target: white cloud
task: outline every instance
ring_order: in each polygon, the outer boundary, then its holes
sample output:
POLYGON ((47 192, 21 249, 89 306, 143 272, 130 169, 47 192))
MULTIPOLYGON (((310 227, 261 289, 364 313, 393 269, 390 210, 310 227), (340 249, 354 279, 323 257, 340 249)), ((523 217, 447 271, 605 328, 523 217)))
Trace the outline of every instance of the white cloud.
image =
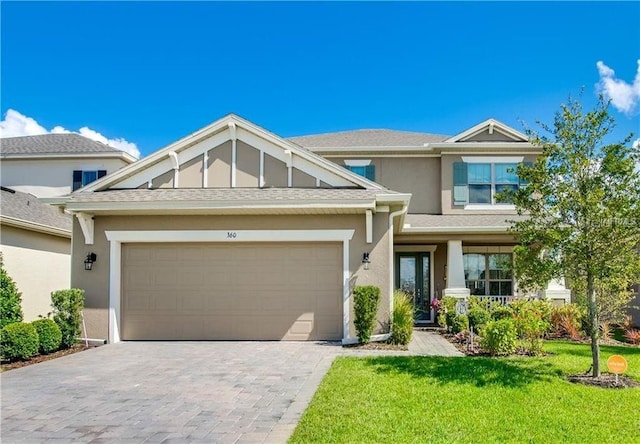
POLYGON ((639 138, 635 140, 632 145, 635 148, 640 148, 640 138, 639 138))
POLYGON ((10 108, 6 114, 4 120, 0 121, 0 137, 13 137, 39 135, 50 133, 58 134, 65 133, 77 133, 91 139, 128 153, 137 158, 140 158, 140 152, 135 143, 126 140, 122 138, 109 139, 100 133, 85 126, 76 132, 68 130, 61 126, 56 126, 49 131, 45 128, 38 124, 36 120, 10 108))
POLYGON ((637 110, 640 99, 640 59, 637 61, 638 67, 635 78, 632 84, 626 82, 615 77, 615 71, 606 65, 602 61, 598 61, 596 65, 601 79, 597 85, 598 90, 611 100, 612 105, 618 110, 626 114, 634 114, 637 110))

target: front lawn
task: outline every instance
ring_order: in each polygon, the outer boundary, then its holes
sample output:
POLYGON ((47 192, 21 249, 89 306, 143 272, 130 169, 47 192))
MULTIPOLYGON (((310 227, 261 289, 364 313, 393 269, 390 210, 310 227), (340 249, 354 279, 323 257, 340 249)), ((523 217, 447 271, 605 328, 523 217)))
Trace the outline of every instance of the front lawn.
MULTIPOLYGON (((590 366, 590 345, 558 341, 545 343, 545 351, 555 355, 538 358, 514 357, 500 359, 480 357, 449 358, 441 357, 406 357, 338 358, 324 380, 289 442, 342 442, 346 443, 381 442, 395 443, 408 442, 543 442, 638 442, 640 430, 640 388, 626 389, 604 389, 573 384, 564 379, 564 374, 584 373, 590 366)), ((602 346, 603 369, 606 369, 606 359, 613 354, 621 354, 627 358, 629 365, 628 375, 640 381, 640 348, 609 346, 602 346)))

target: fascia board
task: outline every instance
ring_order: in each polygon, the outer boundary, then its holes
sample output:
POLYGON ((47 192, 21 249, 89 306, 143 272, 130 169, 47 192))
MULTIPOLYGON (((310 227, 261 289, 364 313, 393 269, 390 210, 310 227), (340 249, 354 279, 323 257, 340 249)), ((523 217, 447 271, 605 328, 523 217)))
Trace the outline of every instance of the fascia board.
POLYGON ((410 233, 415 234, 419 233, 426 234, 440 233, 465 234, 478 234, 501 233, 508 233, 509 227, 482 226, 470 227, 420 227, 404 226, 401 231, 401 233, 410 233))
POLYGON ((380 204, 399 203, 404 205, 409 203, 410 199, 411 199, 412 195, 411 193, 399 193, 395 194, 380 194, 376 195, 376 202, 380 204))
POLYGON ((281 201, 228 201, 222 202, 200 201, 174 201, 168 202, 164 201, 136 202, 69 202, 66 209, 70 212, 116 211, 123 210, 173 210, 238 209, 350 209, 370 209, 375 210, 375 200, 363 199, 364 200, 338 201, 333 200, 299 201, 293 201, 285 204, 281 201))
POLYGON ((392 152, 396 151, 401 152, 427 152, 431 151, 431 143, 424 146, 363 146, 341 147, 337 146, 333 147, 308 147, 309 150, 315 153, 343 153, 347 154, 353 152, 392 152))
POLYGON ((450 150, 469 149, 486 150, 515 149, 522 149, 542 152, 542 148, 535 146, 528 142, 456 142, 452 143, 442 142, 430 144, 431 148, 440 150, 444 153, 450 150))
POLYGON ((60 237, 71 238, 71 231, 59 228, 20 219, 6 216, 0 216, 0 224, 42 233, 60 237))

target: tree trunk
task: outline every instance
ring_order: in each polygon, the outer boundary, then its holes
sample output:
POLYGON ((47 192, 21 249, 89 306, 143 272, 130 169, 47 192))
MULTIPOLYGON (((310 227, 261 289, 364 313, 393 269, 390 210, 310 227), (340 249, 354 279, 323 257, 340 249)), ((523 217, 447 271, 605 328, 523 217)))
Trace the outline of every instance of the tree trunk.
POLYGON ((587 293, 589 309, 589 313, 591 329, 590 334, 591 338, 592 360, 592 377, 600 377, 600 352, 598 340, 599 332, 599 323, 596 300, 596 292, 594 286, 594 281, 592 273, 587 273, 587 293))

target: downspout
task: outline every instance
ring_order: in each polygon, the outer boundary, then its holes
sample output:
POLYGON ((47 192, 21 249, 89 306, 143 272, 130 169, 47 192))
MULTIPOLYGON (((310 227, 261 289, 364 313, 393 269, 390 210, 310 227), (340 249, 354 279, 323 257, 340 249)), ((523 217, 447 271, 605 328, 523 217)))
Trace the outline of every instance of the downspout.
MULTIPOLYGON (((389 214, 389 225, 391 229, 389 235, 389 286, 390 304, 389 308, 390 318, 391 320, 393 315, 394 293, 394 252, 393 248, 394 244, 394 219, 399 216, 404 215, 408 209, 408 205, 403 205, 403 208, 389 214)), ((392 322, 390 322, 389 327, 389 332, 388 336, 390 336, 392 331, 392 322)))
MULTIPOLYGON (((389 261, 390 267, 389 274, 390 282, 389 286, 390 304, 389 306, 390 310, 389 314, 391 319, 393 312, 394 273, 393 260, 393 222, 395 218, 406 213, 408 209, 408 205, 406 205, 400 210, 398 210, 389 214, 389 225, 391 229, 389 236, 389 261)), ((389 332, 382 334, 372 335, 370 339, 371 342, 380 342, 388 340, 391 335, 391 330, 392 326, 390 322, 389 327, 389 332)), ((352 338, 347 341, 343 340, 343 345, 355 344, 359 342, 357 338, 352 338)))

